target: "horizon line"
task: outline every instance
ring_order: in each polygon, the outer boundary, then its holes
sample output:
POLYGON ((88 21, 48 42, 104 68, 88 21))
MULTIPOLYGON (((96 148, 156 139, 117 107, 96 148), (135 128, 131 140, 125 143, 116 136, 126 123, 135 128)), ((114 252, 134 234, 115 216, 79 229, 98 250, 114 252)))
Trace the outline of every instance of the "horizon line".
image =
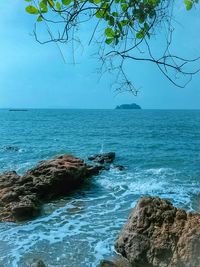
MULTIPOLYGON (((114 110, 116 109, 116 105, 114 108, 88 108, 70 107, 0 107, 0 110, 18 110, 16 111, 25 110, 114 110)), ((200 110, 200 108, 142 108, 140 109, 118 109, 121 110, 200 110)))

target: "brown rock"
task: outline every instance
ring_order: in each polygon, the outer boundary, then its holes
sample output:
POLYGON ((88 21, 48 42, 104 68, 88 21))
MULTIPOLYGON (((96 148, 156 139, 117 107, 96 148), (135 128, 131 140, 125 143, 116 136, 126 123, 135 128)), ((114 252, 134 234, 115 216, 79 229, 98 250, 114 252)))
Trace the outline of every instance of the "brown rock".
POLYGON ((101 164, 108 163, 112 163, 114 161, 115 157, 115 153, 113 152, 109 152, 107 153, 97 154, 89 157, 88 159, 97 163, 101 164))
POLYGON ((116 256, 110 260, 102 260, 100 263, 100 267, 131 267, 130 263, 125 258, 121 256, 116 256))
POLYGON ((100 267, 117 267, 116 264, 109 260, 102 260, 100 264, 100 267))
POLYGON ((118 239, 115 245, 117 251, 127 258, 134 267, 200 267, 200 214, 186 213, 184 210, 174 207, 169 201, 158 198, 148 197, 140 199, 136 206, 132 211, 129 218, 118 239))
POLYGON ((81 186, 87 178, 97 174, 101 168, 94 166, 86 165, 83 160, 69 155, 63 155, 51 160, 44 161, 34 168, 26 173, 22 176, 18 176, 16 172, 8 172, 0 175, 0 221, 20 221, 29 219, 39 215, 42 202, 53 199, 57 197, 62 196, 81 186))

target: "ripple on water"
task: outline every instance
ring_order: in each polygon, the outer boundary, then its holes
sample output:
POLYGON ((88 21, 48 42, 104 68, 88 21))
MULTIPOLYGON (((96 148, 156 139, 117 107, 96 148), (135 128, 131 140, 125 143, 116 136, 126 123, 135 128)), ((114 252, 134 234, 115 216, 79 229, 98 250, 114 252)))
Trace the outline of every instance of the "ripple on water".
POLYGON ((156 169, 136 170, 132 173, 126 172, 120 172, 113 168, 109 172, 104 172, 99 176, 92 180, 92 184, 73 196, 44 205, 44 215, 34 221, 21 224, 2 224, 0 232, 1 238, 3 240, 0 244, 1 258, 2 263, 7 267, 16 266, 26 266, 30 259, 34 257, 42 258, 49 266, 75 267, 83 267, 87 266, 96 267, 100 260, 114 253, 113 245, 118 233, 125 221, 131 209, 141 195, 155 195, 170 199, 178 206, 184 206, 189 209, 193 209, 191 199, 194 194, 200 194, 200 190, 194 180, 184 179, 184 184, 180 183, 178 179, 180 173, 172 169, 162 168, 156 169))

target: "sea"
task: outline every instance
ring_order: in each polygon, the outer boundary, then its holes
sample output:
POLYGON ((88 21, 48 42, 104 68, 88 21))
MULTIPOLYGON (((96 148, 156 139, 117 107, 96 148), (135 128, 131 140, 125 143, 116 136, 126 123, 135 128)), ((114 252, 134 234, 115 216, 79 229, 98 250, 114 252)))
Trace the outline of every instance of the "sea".
POLYGON ((36 165, 39 161, 52 158, 65 153, 74 155, 87 161, 88 156, 98 153, 114 151, 117 157, 111 168, 88 180, 82 188, 67 196, 45 204, 43 208, 43 215, 33 220, 21 223, 0 223, 0 267, 30 267, 33 261, 41 260, 49 267, 97 267, 102 259, 108 259, 116 254, 114 247, 115 242, 132 209, 141 196, 157 196, 168 199, 175 205, 192 212, 200 211, 200 111, 196 110, 72 110, 29 109, 23 112, 12 112, 3 108, 0 112, 0 173, 7 171, 14 170, 21 174, 36 165), (118 170, 114 165, 124 165, 124 171, 118 170))

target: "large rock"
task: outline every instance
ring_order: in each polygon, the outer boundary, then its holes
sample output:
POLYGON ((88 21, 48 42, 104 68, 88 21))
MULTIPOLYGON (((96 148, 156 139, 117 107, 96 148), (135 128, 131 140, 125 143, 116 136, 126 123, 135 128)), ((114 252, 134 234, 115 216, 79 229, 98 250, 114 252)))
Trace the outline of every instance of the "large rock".
POLYGON ((115 245, 116 250, 129 260, 133 267, 200 267, 200 214, 187 213, 183 210, 175 207, 168 201, 159 198, 145 197, 140 199, 136 206, 133 210, 115 245))
POLYGON ((88 159, 90 160, 100 164, 111 163, 114 161, 115 157, 115 153, 113 152, 109 152, 107 153, 102 153, 91 156, 88 159))
POLYGON ((100 266, 98 267, 131 267, 130 263, 125 258, 118 255, 116 256, 110 260, 103 260, 100 262, 100 266))
POLYGON ((90 166, 85 164, 83 160, 69 155, 63 155, 51 160, 44 161, 34 168, 26 173, 22 176, 20 176, 15 172, 8 172, 0 175, 0 221, 20 221, 29 219, 39 215, 41 210, 41 206, 44 201, 50 200, 60 196, 62 196, 82 185, 87 178, 98 173, 101 168, 98 166, 90 166))

